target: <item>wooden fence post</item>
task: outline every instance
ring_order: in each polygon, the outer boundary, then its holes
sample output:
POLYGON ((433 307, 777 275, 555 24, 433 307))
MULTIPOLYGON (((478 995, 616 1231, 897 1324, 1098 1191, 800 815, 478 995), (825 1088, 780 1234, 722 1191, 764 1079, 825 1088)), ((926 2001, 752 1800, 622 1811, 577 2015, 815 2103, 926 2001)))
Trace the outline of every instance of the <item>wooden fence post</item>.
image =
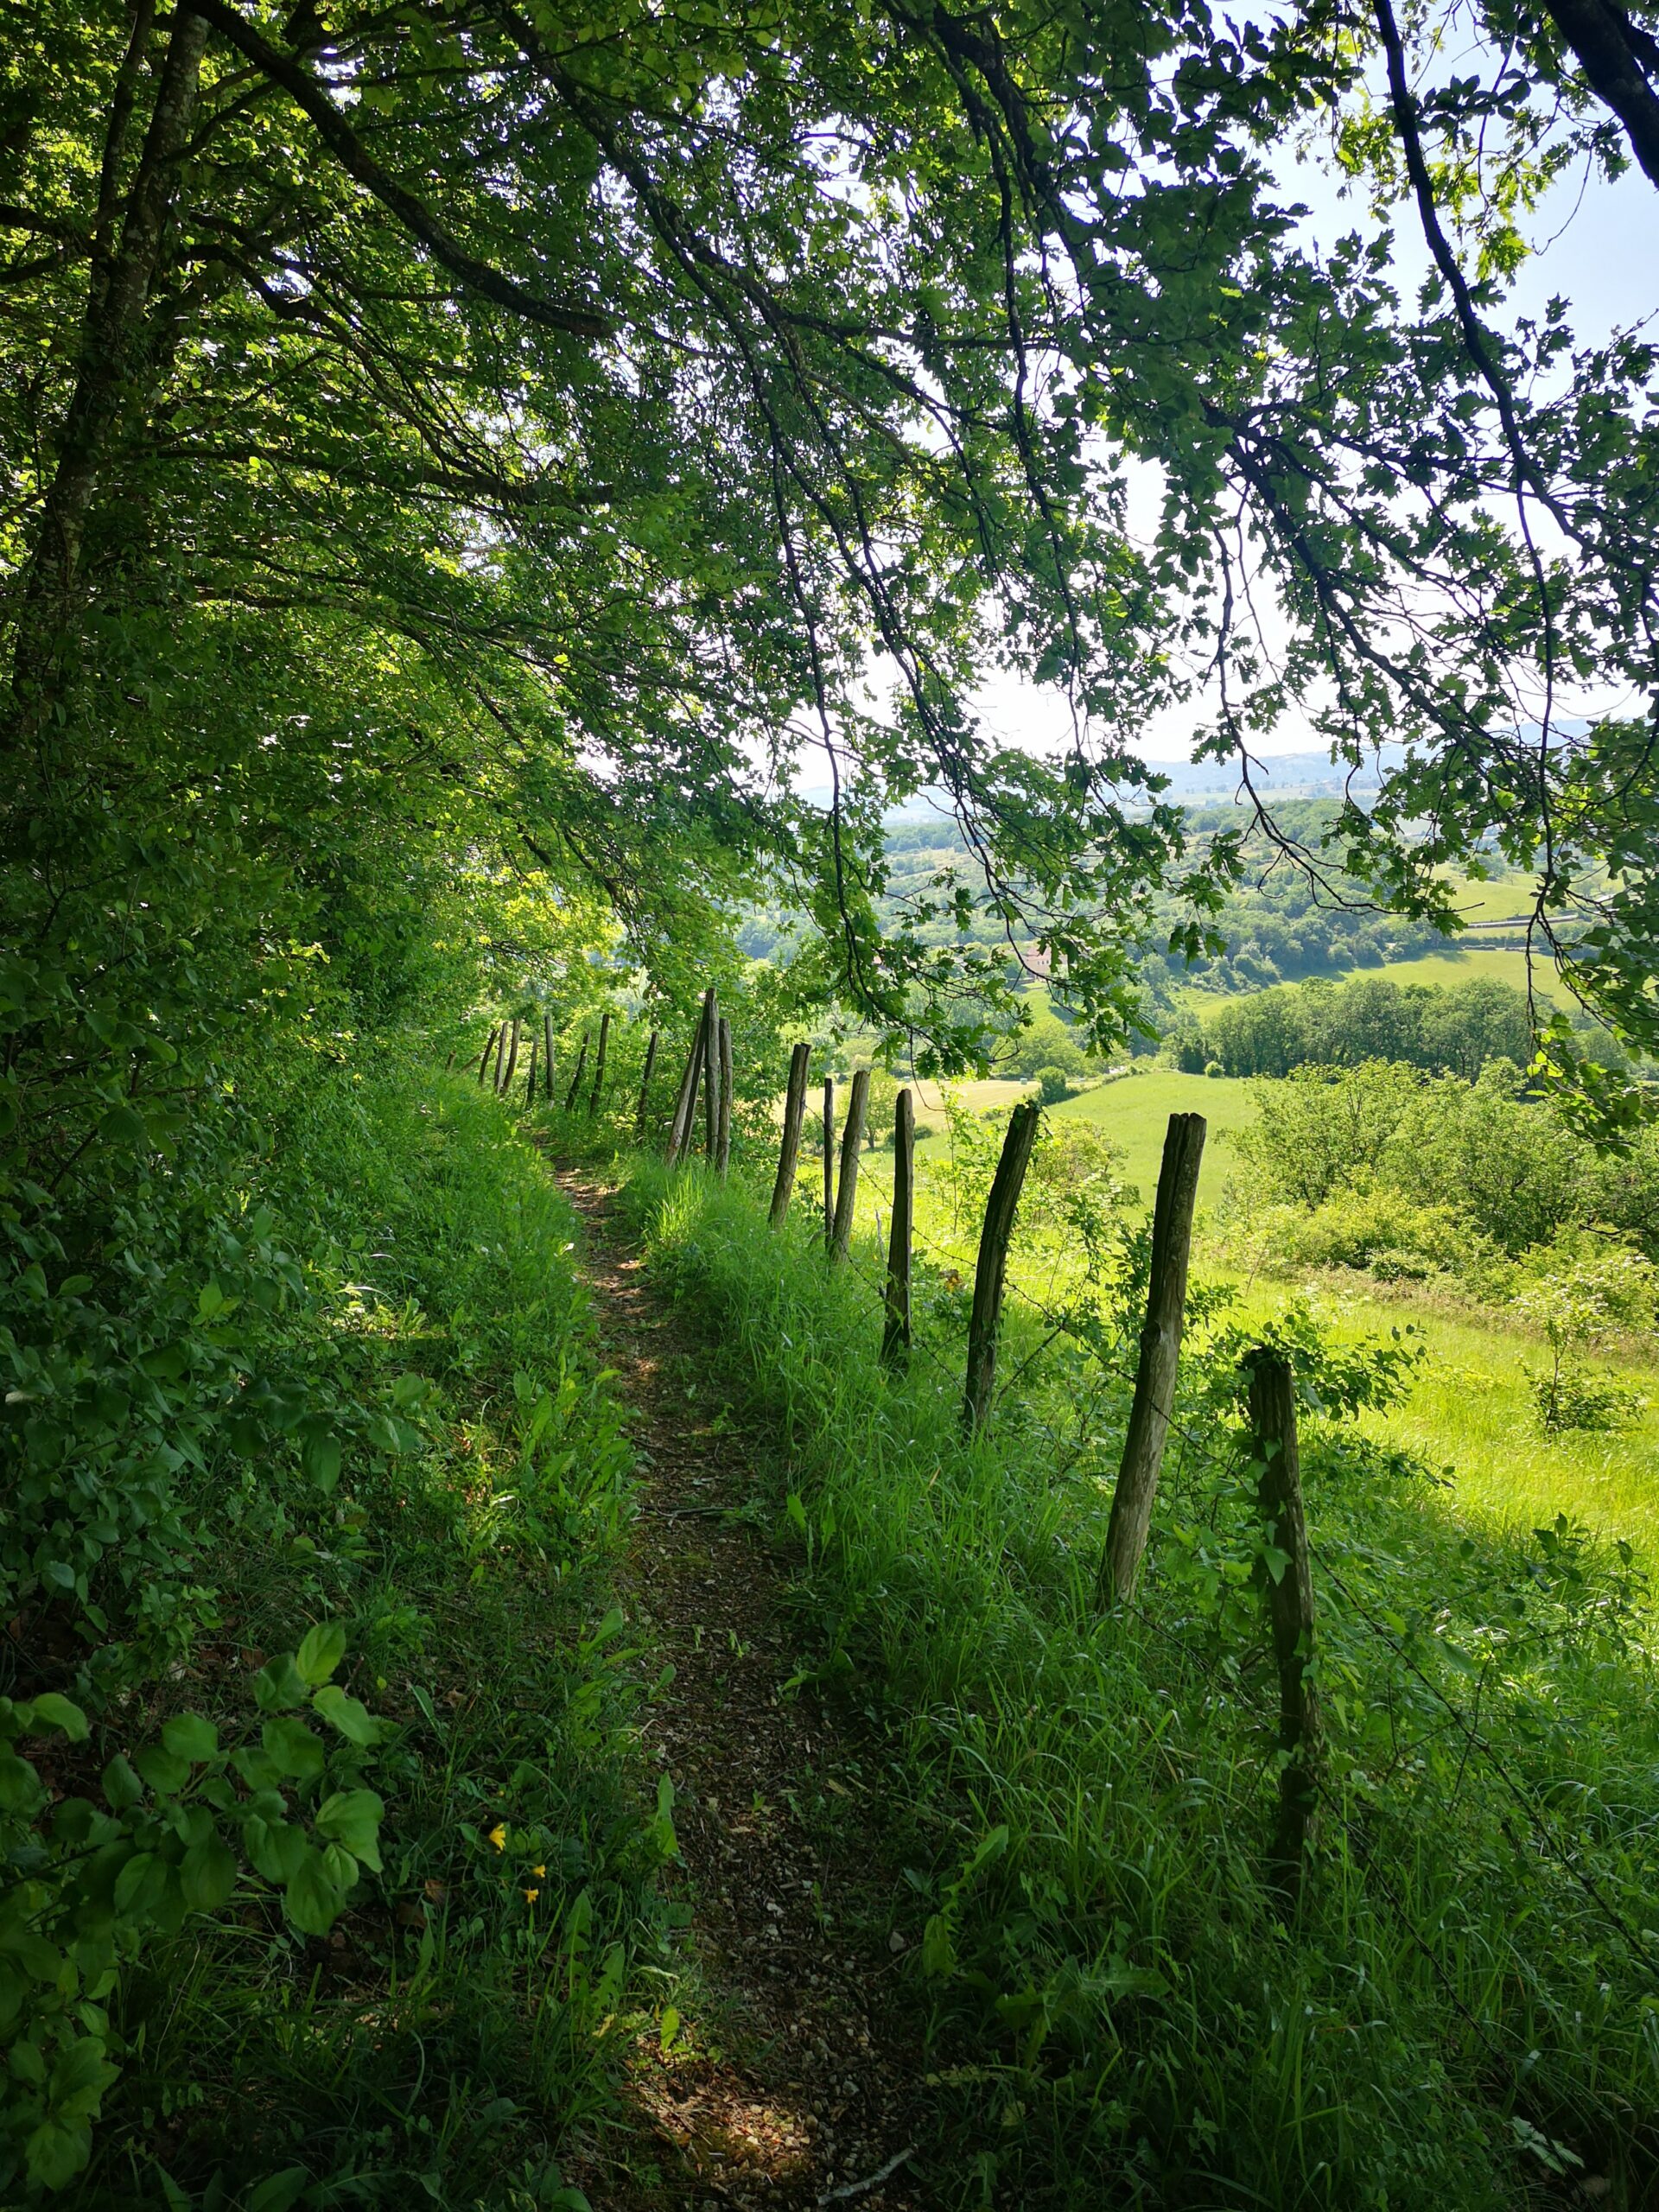
POLYGON ((796 1179, 803 1124, 810 1053, 810 1045, 804 1040, 795 1045, 791 1056, 778 1170, 770 1209, 770 1224, 776 1230, 785 1219, 796 1179))
POLYGON ((730 1144, 732 1095, 734 1077, 734 1057, 732 1034, 728 1020, 721 1016, 718 1025, 720 1088, 715 1163, 717 1173, 724 1179, 728 1171, 730 1144))
POLYGON ((1290 1911, 1296 1910, 1302 1892, 1309 1832, 1317 1805, 1322 1733, 1318 1694, 1312 1676, 1314 1651, 1314 1603, 1310 1557, 1300 1486, 1294 1374, 1285 1356, 1263 1347, 1245 1355, 1252 1446, 1258 1478, 1258 1505, 1268 1544, 1283 1561, 1276 1576, 1266 1560, 1259 1569, 1269 1618, 1281 1694, 1279 1807, 1268 1859, 1268 1883, 1290 1911))
POLYGON ((830 1259, 844 1259, 852 1246, 852 1211, 858 1202, 858 1154, 865 1143, 865 1116, 869 1109, 869 1068, 856 1068, 847 1099, 847 1123, 841 1132, 841 1171, 836 1178, 836 1213, 830 1242, 830 1259))
POLYGON ((485 1082, 491 1058, 496 1049, 499 1037, 499 1029, 492 1027, 479 1063, 477 1079, 480 1088, 485 1082))
POLYGON ((681 1083, 666 1154, 668 1165, 675 1165, 689 1153, 698 1083, 702 1067, 704 1031, 709 1017, 710 1003, 714 995, 712 989, 706 992, 681 1083))
POLYGON ((1097 1600, 1102 1605, 1132 1596, 1147 1541, 1172 1412, 1182 1337, 1194 1207, 1206 1127, 1203 1116, 1175 1113, 1169 1118, 1155 1204, 1146 1322, 1141 1331, 1133 1402, 1098 1578, 1097 1600))
POLYGON ((594 1080, 588 1103, 588 1111, 589 1119, 596 1117, 601 1097, 612 1017, 611 1012, 607 1008, 602 1014, 594 1080))
POLYGON ((854 1073, 842 1141, 830 1249, 830 1258, 838 1262, 846 1260, 849 1252, 870 1080, 870 1070, 861 1068, 854 1073))
POLYGON ((506 1065, 500 1085, 503 1096, 510 1095, 515 1077, 519 1048, 521 1023, 519 1017, 514 1017, 511 1026, 510 1042, 506 1065))
POLYGON ((576 1067, 564 1102, 564 1110, 567 1115, 573 1113, 581 1093, 588 1053, 591 1033, 584 1030, 576 1067))
POLYGON ((970 1435, 979 1433, 988 1415, 992 1400, 1007 1251, 1041 1110, 1037 1100, 1024 1100, 1014 1108, 987 1205, 979 1249, 969 1335, 963 1424, 970 1435))
POLYGON ((709 995, 703 1039, 703 1071, 704 1153, 706 1160, 712 1165, 716 1153, 720 1096, 719 1016, 717 999, 711 986, 709 995))
POLYGON ((653 1027, 649 1035, 635 1118, 634 1136, 636 1144, 643 1143, 647 1125, 649 1093, 658 1044, 658 1031, 653 1027))
POLYGON ((823 1230, 826 1250, 831 1243, 835 1207, 835 1084, 833 1077, 825 1076, 823 1090, 823 1230))
POLYGON ((537 1063, 538 1039, 537 1033, 531 1030, 524 1104, 527 1110, 533 1107, 534 1103, 537 1063))
POLYGON ((886 1316, 880 1357, 884 1363, 899 1369, 906 1364, 911 1344, 911 1293, 914 1125, 912 1096, 909 1087, 899 1090, 895 1107, 893 1194, 885 1297, 886 1316))
POLYGON ((504 1021, 500 1026, 498 1034, 493 1081, 493 1086, 498 1096, 500 1090, 509 1026, 504 1021))

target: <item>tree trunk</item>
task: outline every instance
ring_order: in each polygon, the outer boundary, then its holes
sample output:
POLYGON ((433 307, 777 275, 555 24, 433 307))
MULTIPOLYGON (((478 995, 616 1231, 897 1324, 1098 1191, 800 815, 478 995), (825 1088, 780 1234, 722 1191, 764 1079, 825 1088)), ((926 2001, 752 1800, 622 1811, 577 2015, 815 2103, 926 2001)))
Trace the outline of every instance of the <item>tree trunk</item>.
POLYGON ((1102 1604, 1132 1596, 1147 1538, 1172 1411, 1182 1336, 1193 1214, 1206 1126, 1201 1115, 1176 1113, 1169 1118, 1155 1205, 1147 1317, 1141 1333, 1134 1397, 1099 1576, 1098 1594, 1102 1604))
POLYGON ((564 1103, 564 1110, 567 1115, 573 1114, 579 1098, 585 1073, 592 1033, 584 1031, 576 1066, 564 1103))
POLYGON ((500 1087, 503 1096, 510 1095, 515 1077, 519 1049, 521 1025, 520 1019, 516 1016, 512 1022, 506 1064, 500 1087))
POLYGON ((527 1111, 534 1106, 539 1039, 532 1029, 531 1039, 524 1103, 527 1111))
POLYGON ((833 1077, 826 1077, 823 1086, 823 1229, 826 1250, 832 1241, 835 1205, 835 1084, 833 1077))
POLYGON ((963 1424, 970 1434, 978 1433, 988 1417, 992 1402, 1007 1259, 1020 1194, 1040 1115, 1036 1101, 1023 1101, 1013 1109, 989 1196, 981 1236, 969 1338, 963 1424))
POLYGON ((502 1081, 508 1033, 508 1026, 505 1021, 500 1027, 498 1033, 493 1082, 493 1091, 499 1096, 502 1088, 502 1081))
POLYGON ((480 1087, 485 1084, 491 1058, 497 1047, 499 1033, 499 1028, 492 1027, 479 1063, 477 1080, 480 1087))
MULTIPOLYGON (((71 677, 81 559, 88 519, 132 391, 142 385, 146 321, 177 188, 179 165, 194 120, 207 27, 202 18, 181 8, 175 13, 149 123, 115 250, 89 289, 75 387, 57 442, 57 464, 41 509, 35 540, 19 595, 14 679, 14 743, 26 747, 40 734, 71 677)), ((136 79, 124 68, 111 106, 111 133, 125 132, 121 86, 129 103, 136 79)), ((105 187, 112 188, 120 149, 106 141, 105 187)), ((113 207, 99 208, 112 229, 113 207)))
POLYGON ((794 1046, 791 1057, 779 1164, 770 1209, 770 1223, 773 1229, 780 1228, 786 1216, 796 1179, 804 1118, 810 1046, 804 1040, 794 1046))

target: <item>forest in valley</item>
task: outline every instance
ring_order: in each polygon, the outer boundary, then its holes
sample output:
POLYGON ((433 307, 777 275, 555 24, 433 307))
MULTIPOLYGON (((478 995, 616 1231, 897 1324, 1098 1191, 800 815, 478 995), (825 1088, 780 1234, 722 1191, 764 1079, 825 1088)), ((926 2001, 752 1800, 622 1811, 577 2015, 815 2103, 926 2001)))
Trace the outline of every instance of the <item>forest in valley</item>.
POLYGON ((1236 14, 1192 0, 0 0, 0 2205, 194 2212, 666 2212, 669 2207, 1640 2208, 1659 2203, 1659 365, 1643 275, 1659 241, 1659 20, 1649 0, 1295 0, 1236 14))

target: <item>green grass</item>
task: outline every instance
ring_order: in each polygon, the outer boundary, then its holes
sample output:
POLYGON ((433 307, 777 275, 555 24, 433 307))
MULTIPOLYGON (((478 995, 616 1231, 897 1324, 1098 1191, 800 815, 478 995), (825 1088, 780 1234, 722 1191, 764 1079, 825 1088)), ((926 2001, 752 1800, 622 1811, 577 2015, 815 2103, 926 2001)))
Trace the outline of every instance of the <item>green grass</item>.
POLYGON ((1340 1303, 1352 1325, 1382 1331, 1409 1325, 1420 1331, 1429 1356, 1421 1379, 1400 1408, 1366 1418, 1376 1433, 1414 1449, 1432 1466, 1446 1469, 1459 1509, 1521 1533, 1563 1512, 1603 1536, 1629 1541, 1655 1571, 1659 1571, 1659 1369, 1649 1357, 1610 1355, 1605 1363, 1651 1401, 1634 1426, 1613 1433, 1568 1433, 1552 1439, 1539 1433, 1526 1375, 1548 1364, 1548 1348, 1535 1337, 1501 1325, 1494 1316, 1472 1313, 1461 1316, 1364 1290, 1340 1294, 1340 1303))
MULTIPOLYGON (((626 1655, 607 1616, 610 1560, 626 1514, 629 1456, 568 1260, 573 1221, 539 1157, 495 1103, 469 1084, 393 1063, 366 1081, 327 1078, 289 1106, 257 1189, 305 1266, 306 1293, 267 1338, 264 1358, 321 1373, 342 1359, 364 1406, 419 1409, 397 1455, 351 1455, 333 1491, 286 1486, 276 1518, 245 1510, 241 1479, 218 1474, 194 1503, 219 1630, 182 1654, 183 1688, 150 1685, 137 1741, 183 1696, 237 1743, 257 1734, 249 1669, 264 1652, 291 1649, 309 1619, 346 1622, 350 1687, 391 1728, 368 1777, 386 1802, 381 1874, 363 1882, 330 1937, 303 1936, 285 1921, 270 1889, 246 1871, 224 1914, 193 1919, 116 1993, 124 2069, 105 2101, 89 2172, 59 2201, 69 2205, 461 2205, 507 2211, 577 2201, 560 2194, 558 2158, 574 2134, 601 2126, 610 2100, 605 2020, 623 2012, 631 1966, 660 1940, 653 1872, 672 1841, 635 1786, 626 1655)), ((133 1719, 109 1715, 103 1734, 130 1736, 133 1719)), ((272 1466, 256 1471, 265 1491, 287 1479, 272 1466)))
MULTIPOLYGON (((1617 1924, 1650 1917, 1659 1741, 1642 1601, 1615 1556, 1577 1538, 1541 1546, 1342 1427, 1310 1420, 1303 1439, 1336 1815, 1325 1816, 1306 1918, 1290 1933, 1274 1924, 1258 1860, 1273 1794, 1272 1704, 1247 1485, 1228 1472, 1229 1435, 1200 1335, 1184 1374, 1180 1424, 1136 1609, 1101 1620, 1091 1585, 1122 1427, 1129 1328, 1102 1309, 1116 1348, 1104 1369, 1011 1302, 1001 1372, 1019 1378, 987 1440, 964 1445, 957 1424, 963 1291, 932 1268, 918 1283, 918 1351, 907 1381, 880 1371, 874 1241, 855 1249, 855 1270, 826 1269, 804 1209, 779 1240, 746 1193, 640 1166, 631 1185, 655 1274, 707 1327, 712 1361, 785 1428, 779 1484, 799 1492, 802 1591, 819 1618, 825 1673, 886 1715, 897 1746, 891 1802, 916 1833, 921 1968, 952 2063, 938 2066, 969 2202, 1089 2207, 1123 2198, 1217 2206, 1497 2207, 1544 2190, 1557 2143, 1599 2173, 1644 2175, 1659 2117, 1645 2037, 1645 1976, 1617 1924), (1485 1753, 1499 1752, 1521 1802, 1485 1753)), ((1019 1264, 1032 1281, 1047 1263, 1028 1243, 1019 1264)))
POLYGON ((1149 1206, 1155 1190, 1168 1117, 1173 1112, 1198 1112, 1205 1115, 1208 1126, 1200 1187, 1204 1198, 1213 1197, 1233 1166, 1230 1137, 1255 1118, 1252 1084, 1242 1079, 1189 1075, 1159 1067, 1134 1071, 1084 1091, 1052 1109, 1058 1120, 1075 1117, 1097 1125, 1126 1152, 1128 1176, 1149 1206))

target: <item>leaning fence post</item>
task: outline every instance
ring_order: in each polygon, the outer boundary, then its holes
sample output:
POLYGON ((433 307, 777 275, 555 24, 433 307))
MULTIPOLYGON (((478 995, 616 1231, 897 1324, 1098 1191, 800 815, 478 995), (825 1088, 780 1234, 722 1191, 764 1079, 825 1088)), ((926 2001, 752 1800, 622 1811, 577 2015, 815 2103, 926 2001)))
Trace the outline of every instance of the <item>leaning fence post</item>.
POLYGON ((607 1008, 602 1014, 594 1080, 588 1107, 588 1118, 594 1118, 597 1114, 601 1096, 612 1016, 607 1008))
POLYGON ((729 1164, 732 1096, 734 1077, 734 1056, 731 1028, 728 1020, 721 1016, 718 1025, 720 1090, 715 1160, 716 1173, 723 1179, 727 1176, 729 1164))
POLYGON ((780 1228, 785 1217, 796 1179, 803 1122, 810 1045, 804 1040, 795 1045, 791 1056, 778 1169, 770 1209, 770 1223, 773 1229, 780 1228))
POLYGON ((688 1153, 698 1084, 702 1065, 704 1033, 714 995, 712 989, 706 992, 683 1076, 671 1130, 666 1158, 669 1165, 675 1165, 688 1153))
POLYGON ((494 1067, 493 1076, 493 1086, 498 1096, 501 1089, 508 1031, 508 1026, 504 1020, 498 1033, 494 1067))
POLYGON ((871 1072, 867 1067, 854 1072, 841 1147, 830 1256, 835 1261, 844 1261, 849 1253, 871 1072))
POLYGON ((895 1109, 893 1195, 885 1298, 886 1317, 880 1357, 885 1364, 899 1368, 906 1363, 911 1341, 911 1281, 913 1199, 913 1154, 914 1124, 912 1091, 906 1087, 899 1091, 895 1109))
POLYGON ((1097 1582, 1097 1600, 1102 1605, 1132 1596, 1148 1535, 1172 1412, 1182 1338, 1193 1216, 1206 1124, 1199 1114, 1173 1114, 1169 1118, 1155 1204, 1146 1320, 1141 1332, 1133 1402, 1097 1582))
POLYGON ((1268 1885, 1292 1911, 1300 1900, 1309 1832, 1317 1803, 1322 1730, 1314 1674, 1314 1604, 1310 1555, 1301 1493, 1294 1376, 1289 1361, 1280 1352, 1261 1347, 1245 1355, 1252 1446, 1258 1478, 1258 1505, 1269 1550, 1259 1570, 1269 1618, 1281 1694, 1279 1807, 1268 1859, 1268 1885))
POLYGON ((658 1031, 653 1027, 649 1034, 635 1119, 634 1137, 636 1145, 643 1142, 647 1124, 649 1093, 658 1044, 658 1031))
POLYGON ((1040 1106, 1036 1100, 1025 1100, 1013 1109, 987 1205, 979 1249, 969 1335, 963 1423, 970 1434, 978 1433, 988 1415, 992 1398, 1007 1259, 1018 1205, 1040 1115, 1040 1106))
POLYGON ((524 1103, 527 1110, 533 1107, 534 1102, 537 1062, 538 1038, 536 1032, 531 1030, 524 1103))
POLYGON ((503 1096, 510 1095, 515 1077, 519 1048, 521 1023, 519 1017, 514 1017, 511 1026, 510 1043, 506 1064, 500 1086, 503 1096))
POLYGON ((499 1033, 498 1028, 492 1027, 479 1063, 477 1079, 480 1088, 485 1083, 491 1057, 496 1049, 499 1033))
POLYGON ((581 1093, 589 1049, 591 1032, 584 1031, 575 1070, 565 1099, 564 1110, 567 1115, 573 1113, 581 1093))

